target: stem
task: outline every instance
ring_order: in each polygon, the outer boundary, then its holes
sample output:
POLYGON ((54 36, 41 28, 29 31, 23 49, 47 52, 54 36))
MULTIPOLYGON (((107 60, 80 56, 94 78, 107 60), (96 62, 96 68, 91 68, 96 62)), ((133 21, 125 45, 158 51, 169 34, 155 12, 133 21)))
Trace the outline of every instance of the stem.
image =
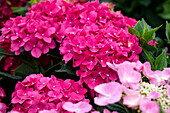
POLYGON ((43 73, 45 75, 46 74, 55 68, 56 66, 61 65, 62 61, 58 63, 49 68, 48 70, 43 73))
POLYGON ((20 76, 18 76, 10 74, 3 72, 0 71, 0 75, 4 77, 16 80, 21 80, 23 78, 20 76))
POLYGON ((0 52, 0 54, 10 56, 8 57, 13 57, 19 60, 32 67, 33 68, 35 68, 34 64, 32 64, 26 60, 22 58, 21 57, 16 55, 12 53, 10 53, 0 52))
POLYGON ((34 59, 35 66, 37 74, 38 73, 40 73, 39 66, 38 68, 38 63, 36 59, 34 59))
POLYGON ((63 58, 50 54, 47 54, 47 56, 50 56, 54 58, 61 59, 63 58))

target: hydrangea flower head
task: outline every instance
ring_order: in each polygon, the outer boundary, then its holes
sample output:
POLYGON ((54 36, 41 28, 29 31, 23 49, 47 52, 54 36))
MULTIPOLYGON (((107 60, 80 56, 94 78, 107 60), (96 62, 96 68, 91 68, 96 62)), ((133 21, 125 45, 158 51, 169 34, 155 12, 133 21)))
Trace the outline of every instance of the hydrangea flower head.
POLYGON ((81 101, 79 102, 75 104, 74 104, 71 102, 65 102, 63 106, 64 109, 71 112, 80 113, 85 113, 91 111, 92 107, 91 105, 86 102, 83 102, 81 101))
POLYGON ((81 82, 76 82, 72 80, 68 79, 64 81, 60 79, 58 79, 54 76, 49 77, 45 77, 41 74, 32 74, 28 76, 21 82, 18 82, 15 87, 15 92, 13 92, 12 96, 12 100, 11 102, 13 106, 12 112, 13 111, 24 112, 33 113, 37 113, 40 111, 46 110, 57 109, 57 112, 61 112, 65 111, 62 107, 63 104, 68 101, 74 103, 76 103, 82 101, 89 101, 85 99, 85 95, 87 91, 80 83, 81 82))

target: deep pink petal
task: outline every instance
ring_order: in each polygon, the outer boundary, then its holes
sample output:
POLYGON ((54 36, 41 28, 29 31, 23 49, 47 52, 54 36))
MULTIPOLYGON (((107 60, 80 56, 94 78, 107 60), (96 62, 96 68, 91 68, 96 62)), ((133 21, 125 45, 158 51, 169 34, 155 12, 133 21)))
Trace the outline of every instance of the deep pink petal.
POLYGON ((41 56, 42 52, 39 48, 36 47, 31 50, 31 55, 36 58, 39 58, 41 56))

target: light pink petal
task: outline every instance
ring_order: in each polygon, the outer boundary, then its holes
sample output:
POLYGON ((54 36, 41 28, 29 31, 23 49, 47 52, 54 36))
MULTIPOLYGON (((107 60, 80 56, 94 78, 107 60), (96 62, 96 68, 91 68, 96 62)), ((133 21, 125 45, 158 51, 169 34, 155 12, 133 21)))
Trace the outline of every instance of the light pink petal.
POLYGON ((54 109, 50 109, 52 110, 44 110, 37 112, 40 113, 59 113, 54 109))
POLYGON ((39 58, 41 56, 42 52, 39 48, 36 47, 31 50, 31 55, 36 58, 39 58))
POLYGON ((108 83, 104 83, 99 85, 94 88, 94 90, 98 93, 102 95, 110 95, 114 93, 116 91, 120 90, 121 92, 122 88, 122 87, 119 83, 115 82, 110 82, 108 83))
POLYGON ((98 111, 92 111, 92 113, 101 113, 98 111))
POLYGON ((73 112, 74 112, 76 108, 75 104, 74 104, 71 102, 65 102, 62 107, 64 107, 62 108, 68 111, 73 112))
POLYGON ((90 105, 90 104, 86 102, 81 102, 81 101, 75 105, 78 107, 79 111, 76 113, 85 113, 91 111, 92 107, 92 105, 90 105))
POLYGON ((159 113, 160 109, 159 108, 159 104, 156 102, 145 99, 141 99, 140 102, 140 106, 139 104, 140 108, 140 111, 141 109, 142 113, 159 113))
POLYGON ((105 108, 103 112, 104 113, 112 113, 107 109, 105 108))
POLYGON ((118 75, 121 83, 128 87, 130 87, 136 89, 139 87, 139 81, 141 80, 141 76, 140 72, 139 72, 135 70, 134 69, 134 64, 127 61, 126 61, 122 63, 117 66, 118 68, 118 75))
POLYGON ((154 72, 151 70, 151 66, 149 62, 145 62, 143 65, 143 73, 146 77, 154 72))
POLYGON ((150 99, 157 99, 159 97, 160 93, 155 91, 152 91, 147 98, 150 99))
POLYGON ((164 68, 164 69, 161 74, 160 76, 161 80, 166 80, 170 79, 170 68, 164 68))
POLYGON ((132 89, 130 89, 124 86, 122 86, 123 88, 124 93, 127 95, 139 95, 139 91, 132 89))
POLYGON ((95 104, 100 105, 106 105, 110 103, 110 104, 113 103, 117 102, 121 99, 122 93, 122 87, 119 83, 115 82, 111 82, 107 83, 104 83, 99 85, 94 88, 94 89, 98 94, 99 92, 99 97, 95 97, 94 100, 95 104))
POLYGON ((108 66, 109 67, 113 70, 117 71, 116 64, 113 63, 112 65, 110 62, 106 62, 106 63, 108 66))
POLYGON ((125 96, 123 99, 123 104, 128 106, 129 107, 135 107, 139 105, 140 99, 141 98, 140 95, 131 95, 129 96, 125 96))
POLYGON ((97 105, 101 106, 105 106, 109 104, 113 104, 115 102, 111 103, 108 103, 109 100, 110 102, 110 98, 103 96, 98 96, 100 97, 95 97, 94 99, 94 103, 97 105))

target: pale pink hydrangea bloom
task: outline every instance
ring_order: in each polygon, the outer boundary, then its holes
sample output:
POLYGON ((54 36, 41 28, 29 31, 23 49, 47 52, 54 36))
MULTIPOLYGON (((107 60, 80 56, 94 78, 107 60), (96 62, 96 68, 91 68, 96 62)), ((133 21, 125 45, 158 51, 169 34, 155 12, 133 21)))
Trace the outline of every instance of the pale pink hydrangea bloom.
POLYGON ((37 112, 40 113, 56 113, 58 112, 54 109, 50 109, 52 110, 44 110, 37 112))
POLYGON ((104 83, 97 86, 96 86, 94 90, 98 93, 99 93, 98 97, 95 97, 94 99, 94 103, 101 106, 104 106, 108 104, 112 104, 116 102, 120 101, 122 94, 122 87, 119 83, 115 82, 110 82, 108 83, 104 83))
POLYGON ((71 112, 80 113, 85 113, 91 111, 92 107, 89 103, 80 101, 81 102, 79 102, 75 104, 74 104, 71 102, 65 102, 63 105, 63 109, 64 109, 71 112))
MULTIPOLYGON (((122 91, 123 91, 125 95, 123 97, 123 104, 129 106, 127 107, 133 108, 139 106, 143 113, 144 112, 151 112, 158 113, 159 111, 159 107, 158 102, 153 101, 152 99, 156 99, 158 101, 162 101, 157 98, 164 93, 160 94, 162 91, 166 92, 163 94, 166 94, 167 91, 167 95, 169 99, 169 86, 167 83, 166 88, 167 86, 166 90, 162 90, 161 91, 160 93, 159 89, 158 92, 153 90, 152 88, 156 88, 159 87, 151 83, 151 84, 143 82, 142 82, 141 78, 141 74, 138 72, 143 72, 146 77, 150 77, 149 74, 155 73, 156 75, 156 71, 154 72, 149 68, 146 69, 146 66, 151 66, 147 63, 143 64, 139 62, 134 63, 136 62, 131 63, 126 61, 124 62, 120 64, 115 64, 107 63, 108 66, 114 70, 117 71, 121 84, 117 83, 118 84, 121 86, 120 91, 118 91, 116 90, 118 89, 113 87, 117 85, 111 86, 108 85, 112 83, 113 82, 108 83, 104 83, 95 87, 95 91, 100 94, 99 95, 99 96, 94 98, 96 104, 102 106, 113 103, 117 102, 118 101, 113 102, 112 103, 110 98, 109 102, 104 98, 109 98, 111 93, 114 93, 114 95, 120 95, 120 99, 122 95, 122 91), (137 82, 140 87, 130 87, 133 85, 133 81, 132 83, 128 81, 129 80, 134 80, 134 76, 140 76, 139 78, 141 79, 134 81, 136 84, 137 82), (151 89, 153 91, 146 93, 148 92, 143 91, 142 87, 151 87, 151 89), (128 71, 137 72, 132 76, 131 72, 125 76, 122 76, 124 72, 128 72, 128 71), (142 93, 147 94, 145 97, 142 93), (125 66, 126 68, 127 66, 128 70, 126 70, 125 66), (126 78, 128 78, 128 79, 127 81, 126 78), (102 99, 98 98, 101 97, 102 99), (121 72, 119 71, 120 69, 121 71, 121 72), (140 84, 138 83, 141 82, 140 84), (129 83, 128 85, 126 84, 129 83), (97 91, 96 89, 97 87, 97 91)), ((170 75, 169 72, 169 68, 165 68, 163 71, 159 71, 159 73, 157 73, 159 77, 157 78, 159 82, 160 80, 161 82, 161 77, 165 79, 162 80, 168 80, 167 77, 168 79, 170 75)), ((167 104, 162 106, 164 108, 168 111, 167 108, 167 104)), ((116 97, 114 96, 111 98, 113 99, 116 97)), ((170 102, 167 100, 165 100, 165 102, 170 102)), ((164 82, 163 86, 165 84, 164 82)), ((118 102, 120 100, 119 98, 118 102)), ((163 98, 166 99, 168 98, 163 98)))
POLYGON ((134 89, 138 89, 139 85, 139 81, 141 80, 141 76, 140 72, 136 71, 137 68, 141 67, 141 65, 137 65, 137 63, 135 63, 131 62, 133 63, 126 61, 120 64, 112 64, 108 62, 107 63, 108 66, 116 71, 117 71, 118 75, 119 78, 121 83, 125 85, 126 87, 130 87, 134 89))
POLYGON ((123 90, 126 95, 126 96, 123 97, 123 104, 128 106, 129 107, 134 107, 138 106, 141 98, 140 93, 139 91, 131 89, 128 88, 123 86, 123 90))
POLYGON ((141 99, 140 101, 140 105, 139 105, 141 110, 142 110, 143 113, 159 113, 160 109, 159 111, 159 104, 156 102, 149 100, 145 99, 141 99))
POLYGON ((104 109, 103 113, 119 113, 115 111, 111 112, 107 109, 104 109))
POLYGON ((170 79, 170 68, 164 68, 164 70, 162 71, 156 70, 158 71, 153 71, 152 72, 151 67, 149 62, 145 62, 143 65, 143 73, 150 81, 150 83, 155 84, 157 86, 164 85, 165 84, 165 80, 166 80, 170 79))

